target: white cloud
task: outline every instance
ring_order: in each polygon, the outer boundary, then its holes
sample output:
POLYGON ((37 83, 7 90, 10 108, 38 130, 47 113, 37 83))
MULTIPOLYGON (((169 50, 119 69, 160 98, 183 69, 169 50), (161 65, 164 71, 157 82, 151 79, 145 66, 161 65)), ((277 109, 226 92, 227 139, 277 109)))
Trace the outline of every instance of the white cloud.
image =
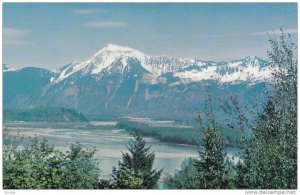
MULTIPOLYGON (((281 30, 267 30, 269 31, 264 31, 252 33, 252 35, 258 36, 270 34, 272 35, 273 34, 278 35, 276 34, 281 34, 281 30)), ((296 34, 298 33, 297 29, 283 29, 284 34, 285 33, 292 34, 296 34)))
POLYGON ((90 14, 101 13, 105 12, 103 10, 95 9, 77 9, 72 11, 74 12, 72 13, 79 14, 90 14))
POLYGON ((5 28, 4 26, 3 31, 3 36, 16 37, 22 37, 30 33, 32 31, 28 30, 17 29, 11 28, 5 28))
POLYGON ((31 43, 27 40, 26 41, 26 36, 32 32, 29 30, 22 29, 6 28, 4 26, 3 31, 3 44, 6 45, 26 45, 31 43))
POLYGON ((88 22, 84 25, 91 28, 118 28, 127 27, 128 25, 128 23, 124 22, 111 21, 108 21, 104 22, 88 22))
POLYGON ((3 42, 4 45, 26 45, 31 44, 31 42, 24 40, 18 40, 4 39, 3 42))

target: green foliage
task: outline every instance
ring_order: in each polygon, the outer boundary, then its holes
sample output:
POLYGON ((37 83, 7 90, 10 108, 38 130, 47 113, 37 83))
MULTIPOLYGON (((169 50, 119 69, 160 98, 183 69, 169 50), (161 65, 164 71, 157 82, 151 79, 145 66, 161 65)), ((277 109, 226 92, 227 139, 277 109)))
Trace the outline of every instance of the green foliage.
POLYGON ((273 70, 273 83, 274 92, 268 98, 263 111, 258 117, 257 123, 253 128, 254 138, 253 143, 250 149, 250 155, 244 161, 248 169, 243 178, 250 178, 254 181, 244 186, 248 188, 279 189, 297 189, 297 53, 296 55, 297 48, 289 36, 282 32, 278 40, 274 37, 270 39, 272 51, 268 52, 270 60, 270 64, 273 70))
POLYGON ((213 108, 212 97, 209 92, 206 101, 206 106, 204 116, 199 115, 197 119, 200 125, 201 129, 204 133, 203 141, 201 147, 203 148, 199 152, 199 159, 192 160, 188 160, 186 164, 183 164, 183 167, 181 171, 174 175, 174 177, 168 177, 166 181, 167 186, 170 188, 189 189, 189 188, 204 189, 225 189, 234 187, 234 182, 235 172, 233 163, 226 157, 226 140, 224 137, 220 127, 215 119, 213 108))
POLYGON ((119 167, 117 170, 114 166, 112 176, 112 187, 122 189, 152 189, 157 187, 157 182, 160 177, 162 170, 157 171, 156 169, 152 170, 153 163, 155 158, 154 152, 150 152, 151 146, 146 147, 146 142, 140 135, 140 133, 138 133, 134 136, 134 140, 130 140, 128 146, 129 153, 122 153, 122 157, 123 161, 121 163, 119 160, 119 167))
POLYGON ((231 188, 232 182, 229 173, 229 169, 231 164, 227 158, 226 160, 226 141, 217 122, 215 119, 213 108, 213 101, 212 97, 210 93, 208 93, 206 104, 205 114, 204 116, 207 120, 204 124, 203 119, 199 114, 198 120, 204 132, 204 147, 203 151, 199 151, 199 155, 200 159, 198 160, 196 165, 197 171, 197 181, 198 188, 203 189, 222 189, 231 188))
POLYGON ((184 144, 198 145, 199 143, 199 137, 202 137, 201 132, 199 132, 198 128, 194 127, 179 127, 169 126, 171 127, 152 126, 148 124, 144 123, 136 122, 124 119, 120 119, 117 124, 118 129, 119 128, 123 128, 130 132, 131 134, 135 134, 136 129, 139 129, 142 135, 145 136, 152 136, 162 141, 166 142, 170 142, 184 144))
POLYGON ((97 162, 92 158, 96 150, 83 150, 79 142, 71 146, 70 150, 65 154, 54 148, 54 146, 48 144, 46 139, 39 141, 36 136, 32 139, 28 138, 28 143, 24 143, 17 136, 10 136, 5 132, 4 137, 3 164, 3 188, 6 189, 90 189, 97 188, 98 184, 99 170, 97 162))
POLYGON ((249 146, 245 148, 244 149, 244 153, 241 157, 241 158, 235 166, 236 172, 235 180, 235 184, 236 188, 241 189, 257 189, 258 187, 257 175, 260 173, 253 169, 253 166, 256 161, 254 157, 253 158, 254 154, 253 148, 249 143, 249 146))
POLYGON ((279 40, 274 37, 269 38, 272 50, 268 52, 272 69, 273 79, 273 91, 269 93, 267 101, 263 107, 263 111, 257 115, 257 123, 252 126, 253 140, 247 141, 244 140, 244 154, 241 161, 236 165, 237 173, 236 182, 238 188, 257 189, 257 188, 268 189, 293 189, 297 188, 297 65, 296 46, 292 41, 290 36, 282 32, 279 40))
MULTIPOLYGON (((199 127, 195 126, 187 127, 181 126, 183 127, 177 126, 153 126, 146 123, 132 121, 124 119, 119 119, 117 126, 119 128, 125 129, 133 135, 136 129, 140 129, 142 136, 151 136, 156 138, 163 142, 168 142, 182 144, 186 144, 198 146, 200 142, 202 144, 204 134, 203 131, 199 131, 199 127)), ((226 138, 230 146, 236 147, 237 145, 238 132, 230 129, 224 125, 222 129, 221 129, 223 134, 226 138)))
POLYGON ((97 188, 100 172, 97 161, 93 157, 96 150, 94 149, 83 150, 81 145, 77 141, 76 144, 72 144, 69 151, 67 151, 65 158, 62 164, 61 171, 61 175, 64 179, 61 183, 64 189, 93 189, 97 188))
POLYGON ((197 189, 198 187, 196 180, 197 180, 197 170, 195 164, 196 166, 196 159, 190 158, 188 158, 182 162, 181 169, 181 170, 174 174, 176 175, 172 176, 168 176, 165 181, 166 187, 170 189, 197 189))

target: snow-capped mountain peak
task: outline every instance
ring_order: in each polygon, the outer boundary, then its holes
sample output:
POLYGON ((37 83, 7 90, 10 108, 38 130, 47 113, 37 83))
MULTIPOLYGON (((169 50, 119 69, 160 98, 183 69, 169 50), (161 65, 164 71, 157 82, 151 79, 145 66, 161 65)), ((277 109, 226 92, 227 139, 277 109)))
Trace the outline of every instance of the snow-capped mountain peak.
POLYGON ((90 59, 92 61, 98 58, 105 58, 114 60, 115 58, 122 57, 131 57, 139 59, 143 59, 145 56, 143 53, 137 50, 126 47, 113 44, 107 44, 106 46, 99 51, 94 54, 90 59))
POLYGON ((3 72, 16 71, 14 70, 17 70, 12 67, 6 64, 3 64, 2 66, 3 72))
MULTIPOLYGON (((123 65, 123 69, 126 67, 128 58, 131 58, 139 60, 144 66, 144 62, 146 57, 143 53, 137 50, 126 47, 113 44, 107 44, 106 46, 97 52, 89 58, 85 60, 79 61, 74 62, 69 65, 66 66, 61 69, 60 68, 61 72, 57 78, 52 81, 53 83, 57 83, 63 80, 69 76, 79 71, 83 71, 83 74, 87 74, 89 73, 96 76, 100 74, 101 72, 112 64, 116 61, 120 59, 122 61, 123 65)), ((148 71, 151 71, 149 67, 145 66, 144 68, 148 71)))
POLYGON ((112 63, 121 58, 123 58, 122 63, 126 63, 127 58, 131 57, 132 58, 136 58, 141 61, 143 61, 145 57, 144 58, 144 54, 139 51, 126 47, 120 46, 113 44, 108 44, 103 48, 97 52, 89 58, 81 61, 77 60, 70 64, 60 69, 61 72, 57 78, 52 80, 52 83, 57 83, 63 80, 71 75, 80 71, 84 74, 88 74, 89 73, 92 75, 97 75, 102 72, 102 70, 110 66, 112 63))
POLYGON ((94 65, 92 69, 92 74, 99 74, 102 70, 110 65, 117 60, 121 58, 123 58, 123 62, 126 63, 127 58, 134 58, 144 62, 145 56, 142 52, 132 49, 128 47, 125 47, 113 44, 107 44, 105 47, 98 52, 93 55, 88 61, 94 65))
POLYGON ((140 51, 127 47, 109 43, 110 44, 108 44, 93 56, 96 56, 102 53, 117 53, 126 54, 124 55, 129 54, 143 54, 140 51))
POLYGON ((166 73, 171 73, 185 82, 196 82, 210 79, 215 80, 221 83, 245 81, 250 81, 252 82, 261 81, 270 76, 270 71, 267 66, 266 62, 255 56, 249 56, 241 60, 229 62, 208 62, 190 58, 174 58, 166 56, 155 56, 147 55, 137 50, 113 44, 107 44, 106 46, 97 52, 88 59, 74 62, 61 68, 56 78, 52 80, 52 83, 57 83, 67 78, 75 73, 80 72, 80 75, 90 75, 99 79, 103 74, 103 72, 107 72, 104 74, 109 74, 115 71, 119 71, 118 73, 123 74, 129 63, 132 67, 131 60, 136 60, 141 67, 151 74, 151 78, 157 79, 157 78, 166 73), (111 68, 118 61, 118 69, 111 68))
POLYGON ((203 80, 215 80, 220 83, 224 83, 241 82, 248 81, 249 83, 253 83, 268 80, 271 76, 271 69, 267 65, 265 61, 255 56, 249 56, 243 59, 229 62, 209 63, 204 66, 200 71, 196 68, 191 68, 180 71, 175 73, 175 77, 176 76, 182 79, 186 82, 195 82, 203 80))

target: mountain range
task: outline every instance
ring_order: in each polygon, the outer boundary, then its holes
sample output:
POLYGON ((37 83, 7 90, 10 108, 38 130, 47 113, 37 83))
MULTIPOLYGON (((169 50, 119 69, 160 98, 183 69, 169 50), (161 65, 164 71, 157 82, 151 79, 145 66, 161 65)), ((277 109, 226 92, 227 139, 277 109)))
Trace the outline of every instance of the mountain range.
POLYGON ((263 88, 271 79, 271 70, 266 61, 254 56, 250 56, 236 61, 226 62, 203 61, 191 58, 177 58, 165 56, 154 56, 145 54, 137 50, 112 44, 109 44, 86 60, 75 61, 56 70, 52 71, 41 68, 30 67, 19 69, 15 69, 3 63, 3 87, 4 109, 46 107, 63 107, 75 109, 83 113, 91 119, 100 119, 104 117, 137 116, 142 117, 175 118, 193 118, 193 112, 203 110, 207 86, 210 86, 211 93, 215 98, 223 99, 231 95, 238 96, 241 101, 249 101, 255 92, 259 97, 263 95, 263 88))

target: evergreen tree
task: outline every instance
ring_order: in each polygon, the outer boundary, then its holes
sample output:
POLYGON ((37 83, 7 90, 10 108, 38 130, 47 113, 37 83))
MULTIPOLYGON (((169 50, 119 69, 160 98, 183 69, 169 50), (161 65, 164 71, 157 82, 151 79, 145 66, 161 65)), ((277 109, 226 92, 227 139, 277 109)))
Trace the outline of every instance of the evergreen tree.
POLYGON ((258 162, 253 160, 255 160, 254 156, 255 152, 254 153, 254 149, 249 143, 248 147, 243 149, 244 154, 242 155, 240 160, 239 160, 235 166, 236 170, 235 181, 235 187, 239 189, 253 189, 257 188, 258 184, 257 178, 257 174, 259 174, 260 173, 256 171, 255 166, 258 162))
POLYGON ((151 146, 146 147, 146 142, 141 136, 138 130, 133 139, 130 140, 127 146, 129 153, 122 153, 122 157, 123 161, 121 163, 119 160, 119 169, 113 168, 112 179, 112 188, 129 189, 152 189, 157 187, 157 182, 160 177, 162 170, 157 171, 156 169, 152 170, 153 163, 155 158, 154 152, 150 152, 151 146))
POLYGON ((197 169, 195 165, 197 160, 193 158, 188 158, 183 161, 181 166, 181 170, 174 174, 174 176, 168 176, 165 181, 166 187, 166 188, 171 189, 197 189, 198 187, 196 180, 197 182, 197 169))
POLYGON ((199 151, 199 155, 200 159, 196 164, 197 170, 197 178, 198 188, 203 189, 224 189, 232 187, 232 183, 229 172, 231 165, 229 161, 226 157, 226 140, 223 135, 219 126, 215 120, 212 103, 212 97, 209 92, 206 102, 205 114, 204 121, 199 115, 198 120, 204 132, 204 146, 203 151, 199 151))

